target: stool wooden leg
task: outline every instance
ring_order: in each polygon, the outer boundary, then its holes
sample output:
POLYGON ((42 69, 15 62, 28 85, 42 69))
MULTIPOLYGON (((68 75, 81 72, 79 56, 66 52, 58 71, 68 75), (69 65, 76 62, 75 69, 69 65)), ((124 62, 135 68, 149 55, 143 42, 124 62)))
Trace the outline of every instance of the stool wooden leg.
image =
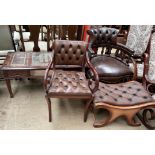
MULTIPOLYGON (((155 108, 155 102, 150 102, 137 105, 125 106, 118 106, 107 104, 108 103, 99 102, 98 104, 97 102, 94 108, 95 109, 107 109, 105 110, 109 111, 110 115, 106 120, 107 121, 98 121, 97 122, 96 117, 94 123, 94 127, 102 127, 110 123, 116 119, 117 118, 123 116, 126 118, 128 124, 132 126, 138 126, 142 125, 134 120, 135 116, 137 115, 138 117, 145 126, 150 129, 154 129, 155 127, 151 126, 148 123, 148 119, 146 115, 147 111, 151 113, 151 118, 149 119, 154 119, 155 115, 153 111, 151 110, 147 110, 150 108, 155 108), (142 116, 137 112, 144 109, 142 116)), ((94 117, 95 117, 95 113, 94 112, 94 117)))
POLYGON ((116 113, 112 113, 114 112, 108 110, 109 112, 109 117, 105 120, 101 121, 97 121, 96 119, 95 112, 94 115, 95 120, 93 126, 96 127, 103 127, 108 124, 109 124, 115 120, 115 119, 119 117, 120 116, 116 113))
POLYGON ((134 115, 130 117, 126 116, 127 121, 128 125, 135 126, 140 126, 141 124, 135 121, 134 116, 136 115, 134 115))

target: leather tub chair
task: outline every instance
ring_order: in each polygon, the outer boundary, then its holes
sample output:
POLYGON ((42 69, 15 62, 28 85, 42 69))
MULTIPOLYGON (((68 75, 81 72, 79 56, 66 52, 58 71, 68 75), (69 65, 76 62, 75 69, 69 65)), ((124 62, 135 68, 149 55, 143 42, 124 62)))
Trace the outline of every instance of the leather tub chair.
MULTIPOLYGON (((90 41, 88 47, 88 49, 90 60, 92 64, 98 72, 99 78, 100 81, 106 83, 117 83, 127 81, 132 79, 136 79, 136 64, 132 56, 134 52, 128 48, 124 45, 119 43, 117 43, 117 36, 119 32, 119 30, 112 28, 103 27, 101 28, 88 30, 87 32, 90 37, 90 41), (131 70, 128 63, 132 63, 134 67, 134 71, 131 70)), ((91 74, 88 70, 87 75, 91 77, 91 74)))

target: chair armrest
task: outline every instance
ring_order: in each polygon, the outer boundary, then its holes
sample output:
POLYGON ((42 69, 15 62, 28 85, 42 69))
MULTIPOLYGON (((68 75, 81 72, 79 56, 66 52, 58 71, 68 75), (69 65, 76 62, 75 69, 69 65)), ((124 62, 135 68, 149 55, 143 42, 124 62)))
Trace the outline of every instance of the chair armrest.
POLYGON ((92 93, 96 92, 98 90, 99 84, 99 78, 98 74, 96 70, 90 62, 88 55, 88 52, 86 52, 86 62, 88 66, 94 75, 93 78, 94 76, 94 80, 95 84, 93 88, 90 87, 90 86, 92 83, 93 82, 89 80, 89 83, 88 83, 90 90, 91 88, 92 93))
POLYGON ((125 45, 121 43, 117 43, 117 45, 123 48, 128 50, 133 56, 135 52, 135 51, 125 45))
POLYGON ((143 75, 143 79, 142 83, 146 90, 152 95, 155 93, 154 90, 152 92, 150 88, 153 86, 154 88, 155 86, 155 80, 150 80, 149 75, 149 54, 148 53, 144 53, 144 68, 143 75))
MULTIPOLYGON (((50 79, 52 78, 49 76, 49 71, 50 71, 51 67, 53 65, 53 61, 50 62, 46 70, 45 70, 44 81, 43 84, 44 84, 44 89, 45 89, 45 91, 47 92, 48 89, 47 84, 48 84, 48 77, 50 77, 50 79)), ((51 80, 50 81, 51 81, 51 80)))
POLYGON ((95 54, 96 56, 96 52, 90 47, 88 47, 87 52, 88 50, 88 54, 90 58, 94 57, 95 54))

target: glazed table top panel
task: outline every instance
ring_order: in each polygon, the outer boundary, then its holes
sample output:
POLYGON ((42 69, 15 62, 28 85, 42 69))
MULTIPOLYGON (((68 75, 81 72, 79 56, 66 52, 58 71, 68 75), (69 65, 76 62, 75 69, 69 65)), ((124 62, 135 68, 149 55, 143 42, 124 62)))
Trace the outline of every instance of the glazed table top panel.
POLYGON ((37 70, 42 69, 46 69, 49 63, 53 57, 53 53, 49 52, 17 52, 13 53, 9 53, 6 58, 2 67, 2 70, 15 70, 22 69, 20 70, 26 69, 31 70, 35 69, 37 70))

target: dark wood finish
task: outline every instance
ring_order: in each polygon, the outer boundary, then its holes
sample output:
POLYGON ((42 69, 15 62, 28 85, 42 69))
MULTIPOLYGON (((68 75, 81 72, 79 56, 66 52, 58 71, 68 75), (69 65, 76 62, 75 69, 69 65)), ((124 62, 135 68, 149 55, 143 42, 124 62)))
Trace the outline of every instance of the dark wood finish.
MULTIPOLYGON (((11 83, 9 79, 4 80, 6 81, 6 83, 10 96, 10 98, 13 98, 14 97, 11 86, 11 83)), ((9 76, 8 72, 4 72, 6 71, 2 72, 4 73, 4 78, 6 77, 10 77, 9 76)))
MULTIPOLYGON (((24 42, 30 42, 30 41, 34 42, 33 52, 34 50, 34 52, 38 52, 40 51, 39 42, 39 35, 41 32, 42 40, 43 41, 44 41, 43 36, 43 25, 29 25, 28 26, 30 32, 30 36, 28 41, 25 41, 23 38, 23 34, 22 27, 23 26, 19 25, 20 41, 21 39, 22 49, 20 50, 25 51, 25 46, 24 42)), ((47 51, 51 50, 50 49, 50 42, 49 44, 50 40, 50 37, 48 37, 50 32, 49 28, 50 27, 44 25, 46 27, 48 27, 47 30, 47 41, 46 39, 47 43, 47 51)))
POLYGON ((22 51, 25 51, 24 39, 23 38, 22 32, 22 28, 23 27, 19 26, 19 30, 20 38, 22 46, 22 51))
POLYGON ((83 26, 82 25, 78 25, 77 30, 77 40, 82 40, 83 32, 83 26))
MULTIPOLYGON (((153 26, 153 28, 149 43, 148 45, 147 52, 144 53, 144 66, 143 79, 142 81, 145 88, 149 93, 153 95, 154 93, 155 95, 155 81, 149 79, 149 75, 148 77, 149 71, 149 64, 150 54, 152 34, 154 33, 155 33, 155 26, 153 26)), ((155 112, 154 110, 150 108, 146 108, 146 110, 145 108, 141 114, 139 113, 138 112, 137 116, 146 128, 150 129, 152 129, 150 130, 155 129, 155 125, 154 127, 151 123, 151 121, 154 121, 155 119, 155 112), (148 113, 152 116, 148 117, 149 116, 148 113)))
POLYGON ((33 51, 37 51, 35 52, 40 51, 40 49, 38 45, 39 36, 40 30, 40 26, 38 25, 29 25, 30 35, 30 41, 34 41, 34 44, 33 51))
POLYGON ((68 28, 68 39, 71 40, 77 40, 77 30, 78 26, 76 25, 69 25, 68 28))
MULTIPOLYGON (((92 93, 97 89, 99 82, 98 76, 97 73, 91 64, 86 53, 86 43, 81 41, 82 42, 74 41, 64 41, 66 40, 60 41, 60 40, 54 42, 54 55, 53 59, 49 64, 46 70, 44 80, 44 87, 46 95, 45 96, 48 105, 49 117, 49 122, 53 121, 52 120, 52 107, 50 98, 75 98, 86 99, 88 100, 84 111, 84 122, 86 122, 89 111, 90 106, 92 102, 93 97, 92 93), (75 65, 79 65, 83 72, 86 65, 91 69, 91 70, 94 75, 95 79, 94 78, 95 84, 96 85, 91 86, 92 84, 91 82, 85 83, 84 83, 86 87, 84 88, 88 87, 86 93, 79 92, 79 91, 74 93, 72 92, 66 92, 65 88, 62 87, 63 91, 61 90, 55 91, 54 94, 50 92, 50 89, 53 88, 56 83, 59 83, 58 81, 56 82, 55 79, 59 79, 61 77, 56 76, 60 71, 62 76, 67 73, 67 75, 69 74, 73 75, 82 73, 73 69, 72 71, 63 71, 63 73, 61 73, 61 70, 57 70, 56 65, 66 65, 70 66, 75 65), (50 72, 52 68, 53 72, 51 74, 50 72), (74 59, 75 57, 78 58, 76 61, 74 59), (64 52, 64 48, 66 49, 65 54, 64 52), (80 54, 78 51, 80 48, 80 54), (70 53, 72 50, 72 56, 71 53, 70 53), (73 50, 74 48, 74 52, 73 54, 73 50), (55 75, 56 77, 53 76, 55 75)), ((74 91, 79 84, 80 86, 80 81, 74 82, 78 85, 72 90, 74 91)), ((72 81, 68 81, 69 83, 64 87, 68 87, 72 81)), ((69 76, 64 78, 64 80, 68 80, 66 79, 70 77, 69 76)), ((60 83, 63 83, 62 80, 60 83)), ((72 86, 69 87, 72 89, 72 86)), ((71 79, 74 80, 75 78, 71 79)))
MULTIPOLYGON (((119 43, 117 43, 117 38, 119 31, 119 30, 113 28, 109 28, 103 27, 105 28, 101 28, 88 30, 88 34, 90 35, 90 41, 88 46, 88 50, 92 65, 96 65, 95 67, 98 72, 100 79, 101 82, 110 83, 118 83, 131 80, 135 80, 137 77, 137 66, 135 60, 132 58, 134 51, 128 48, 124 45, 119 43), (134 72, 132 72, 129 66, 129 62, 133 64, 134 72), (117 70, 118 72, 113 74, 112 75, 112 70, 117 70), (106 68, 103 67, 107 66, 106 67, 106 68), (101 60, 102 57, 102 62, 101 60)), ((90 76, 90 74, 88 71, 88 76, 90 76)))
POLYGON ((44 75, 36 76, 30 73, 33 71, 45 70, 47 68, 48 64, 51 60, 53 56, 52 57, 52 53, 28 52, 30 53, 24 52, 17 52, 15 53, 9 53, 7 56, 1 69, 2 70, 4 74, 4 78, 6 81, 7 86, 10 94, 10 97, 13 97, 13 95, 11 87, 11 79, 20 78, 39 78, 43 79, 44 75))

